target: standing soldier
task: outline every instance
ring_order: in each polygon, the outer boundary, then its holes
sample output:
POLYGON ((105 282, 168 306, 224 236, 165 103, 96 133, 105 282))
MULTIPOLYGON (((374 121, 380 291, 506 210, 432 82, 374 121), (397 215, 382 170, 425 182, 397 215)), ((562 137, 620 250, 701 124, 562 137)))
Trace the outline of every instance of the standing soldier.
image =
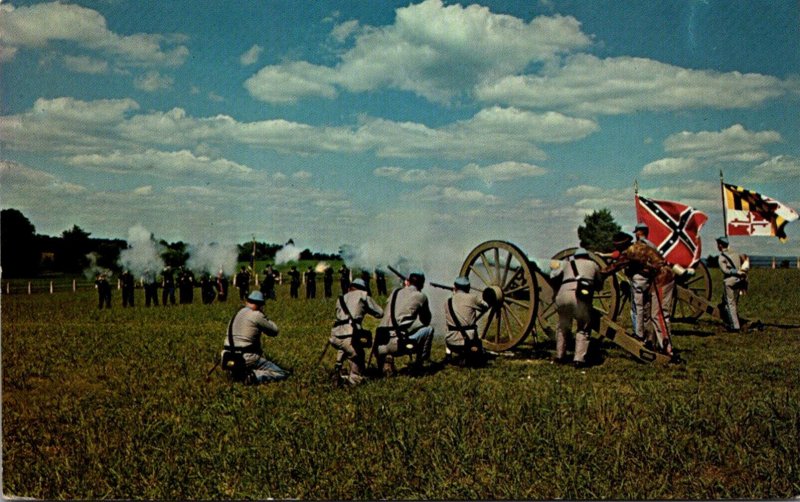
POLYGON ((122 304, 123 308, 129 306, 134 307, 134 299, 135 281, 131 271, 127 269, 123 271, 120 277, 121 283, 121 288, 122 304))
POLYGON ((323 277, 324 287, 324 296, 329 299, 332 295, 333 271, 332 267, 326 266, 323 277))
POLYGON ((201 298, 203 304, 211 304, 217 295, 214 285, 216 284, 211 279, 209 273, 203 272, 201 276, 200 282, 201 298))
POLYGON ((244 300, 247 298, 250 288, 250 276, 245 267, 246 266, 242 266, 239 273, 237 273, 234 279, 235 286, 238 288, 240 300, 244 300))
POLYGON ((306 284, 306 298, 311 299, 315 298, 316 294, 316 273, 310 265, 304 275, 304 279, 306 284))
POLYGON ((720 253, 718 260, 719 267, 723 275, 723 286, 724 290, 723 297, 724 310, 726 315, 726 329, 731 332, 740 332, 741 326, 738 314, 738 299, 740 290, 746 289, 747 283, 747 274, 743 267, 745 261, 742 255, 733 250, 729 246, 729 241, 727 237, 723 236, 716 239, 717 247, 720 253))
MULTIPOLYGON (((651 308, 655 309, 660 305, 661 310, 660 315, 664 323, 664 329, 670 339, 672 334, 671 327, 671 318, 675 287, 676 285, 674 272, 669 279, 666 275, 661 278, 662 283, 658 284, 653 284, 650 289, 651 293, 651 308), (658 300, 654 297, 658 295, 658 300)), ((639 222, 634 228, 634 232, 635 240, 644 244, 657 251, 663 258, 664 256, 655 244, 648 239, 649 235, 649 228, 647 224, 639 222)), ((658 313, 652 312, 650 318, 655 321, 659 318, 658 313)))
POLYGON ((264 279, 261 284, 260 289, 266 301, 270 299, 275 300, 276 296, 275 291, 275 278, 274 271, 272 265, 269 265, 264 271, 264 279))
POLYGON ((228 293, 229 282, 227 277, 226 277, 222 268, 218 271, 217 278, 217 298, 219 302, 226 302, 228 293))
POLYGON ((445 337, 446 349, 445 361, 450 361, 468 364, 476 364, 480 363, 484 355, 482 343, 478 334, 477 320, 480 315, 489 309, 489 305, 485 301, 470 293, 470 282, 467 277, 461 276, 454 281, 452 297, 447 300, 445 308, 445 318, 448 331, 445 337))
POLYGON ((344 262, 339 270, 340 280, 340 286, 342 294, 346 294, 349 289, 350 279, 350 271, 344 262))
POLYGON ((366 286, 366 291, 369 296, 373 296, 371 294, 371 287, 370 283, 371 279, 370 273, 366 270, 362 270, 361 274, 360 275, 366 286))
POLYGON ((387 296, 387 288, 386 277, 384 271, 380 269, 375 269, 375 279, 377 291, 377 295, 387 296))
POLYGON ((142 275, 141 281, 145 294, 145 307, 150 307, 151 303, 155 306, 159 306, 157 293, 158 285, 155 273, 149 268, 147 268, 142 275))
POLYGON ((161 272, 162 278, 162 305, 167 307, 167 300, 169 299, 171 305, 175 305, 175 287, 174 272, 170 266, 166 266, 161 272))
POLYGON ((420 270, 411 273, 401 286, 393 290, 380 325, 379 329, 388 332, 388 338, 380 343, 376 339, 378 367, 382 369, 384 376, 392 376, 396 371, 393 354, 406 350, 406 341, 411 341, 417 350, 412 371, 419 371, 426 360, 430 359, 431 348, 434 332, 434 328, 430 325, 432 317, 427 296, 422 291, 425 281, 425 276, 420 270), (416 320, 420 322, 415 325, 416 320))
POLYGON ((300 274, 299 270, 297 272, 296 266, 292 266, 288 274, 290 277, 290 298, 298 298, 298 294, 301 281, 300 274))
POLYGON ((102 310, 104 306, 109 309, 111 308, 111 287, 105 274, 101 273, 96 276, 95 285, 97 289, 98 293, 98 308, 102 310))
POLYGON ((365 285, 362 280, 356 279, 350 285, 349 292, 339 297, 335 311, 335 321, 332 328, 329 343, 338 350, 336 366, 333 371, 339 379, 343 360, 349 361, 349 373, 347 377, 342 378, 341 382, 351 385, 358 385, 362 380, 362 375, 364 368, 364 350, 368 343, 368 331, 363 330, 362 325, 363 318, 368 314, 378 318, 382 317, 383 311, 379 305, 370 297, 366 294, 365 285))
POLYGON ((180 266, 178 274, 179 302, 181 304, 189 304, 193 303, 194 275, 191 271, 183 266, 180 266))
POLYGON ((555 303, 559 317, 556 338, 556 354, 553 362, 561 364, 566 363, 566 356, 567 338, 572 329, 573 319, 577 324, 577 329, 575 333, 575 346, 573 363, 576 368, 584 368, 587 363, 586 358, 590 342, 589 336, 593 293, 602 288, 603 278, 601 274, 599 265, 591 258, 586 250, 578 248, 573 255, 562 260, 555 260, 551 262, 550 278, 560 282, 555 298, 555 303))
POLYGON ((632 286, 632 309, 636 309, 636 316, 631 315, 634 320, 634 336, 645 343, 645 347, 658 348, 667 355, 672 355, 672 344, 663 314, 661 289, 675 278, 671 268, 665 261, 658 251, 642 242, 634 242, 631 235, 621 232, 614 235, 613 241, 616 251, 611 255, 616 261, 602 270, 603 275, 609 275, 624 267, 632 286), (656 287, 656 294, 652 294, 651 287, 656 287))

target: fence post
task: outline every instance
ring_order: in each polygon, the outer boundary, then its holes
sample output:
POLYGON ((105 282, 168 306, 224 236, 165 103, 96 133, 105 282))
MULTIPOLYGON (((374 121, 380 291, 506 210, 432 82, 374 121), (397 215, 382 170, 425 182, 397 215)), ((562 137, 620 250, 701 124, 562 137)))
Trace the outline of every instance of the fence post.
POLYGON ((50 285, 49 288, 50 294, 53 294, 53 281, 50 281, 50 285))
POLYGON ((772 261, 771 268, 774 269, 776 268, 776 260, 774 256, 772 259, 772 261))
MULTIPOLYGON (((10 294, 10 282, 7 282, 6 285, 6 293, 9 294, 10 294)), ((799 264, 800 262, 800 261, 798 262, 799 264)))
POLYGON ((30 296, 31 293, 31 284, 30 280, 27 284, 27 291, 30 296))
POLYGON ((77 280, 73 279, 72 284, 72 291, 75 292, 76 290, 76 281, 77 280))

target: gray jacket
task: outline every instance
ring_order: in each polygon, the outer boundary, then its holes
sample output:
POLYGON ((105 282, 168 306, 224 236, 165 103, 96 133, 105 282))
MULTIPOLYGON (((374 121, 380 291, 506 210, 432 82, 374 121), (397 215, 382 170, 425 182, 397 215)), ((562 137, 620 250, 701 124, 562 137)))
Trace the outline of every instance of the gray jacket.
MULTIPOLYGON (((390 295, 384 314, 380 324, 381 327, 393 327, 392 319, 393 315, 400 328, 406 331, 411 331, 412 326, 417 319, 423 326, 429 325, 432 318, 427 296, 412 285, 393 290, 390 295), (392 311, 391 299, 397 290, 397 297, 394 311, 392 311)), ((396 333, 392 332, 392 336, 396 336, 396 333)))
MULTIPOLYGON (((380 319, 383 315, 383 310, 364 290, 352 290, 345 294, 343 298, 349 312, 359 329, 361 327, 361 323, 366 315, 371 315, 380 319)), ((335 337, 345 337, 353 334, 353 327, 349 321, 349 317, 342 308, 340 301, 337 300, 336 305, 334 326, 331 331, 331 335, 335 337)))
POLYGON ((444 306, 445 312, 445 318, 448 329, 445 339, 447 345, 456 346, 460 346, 464 344, 464 338, 465 334, 472 338, 476 336, 477 332, 476 328, 463 331, 451 328, 458 327, 462 328, 475 325, 479 314, 489 309, 489 305, 477 296, 463 291, 456 291, 452 297, 452 306, 458 321, 454 320, 447 301, 444 306))
MULTIPOLYGON (((244 354, 244 358, 248 365, 253 364, 257 361, 261 352, 261 333, 266 334, 268 336, 277 336, 279 331, 277 326, 273 321, 269 320, 263 312, 246 307, 243 307, 236 315, 233 320, 232 331, 232 336, 235 348, 247 348, 248 353, 244 354)), ((224 345, 228 347, 229 343, 226 331, 224 345)))
POLYGON ((571 260, 570 258, 559 261, 559 265, 551 270, 550 277, 554 279, 560 278, 561 282, 557 295, 562 296, 568 293, 574 294, 577 289, 577 284, 576 277, 570 262, 574 261, 576 269, 581 278, 591 281, 595 291, 602 289, 603 279, 601 274, 599 265, 594 261, 589 258, 578 257, 571 260))

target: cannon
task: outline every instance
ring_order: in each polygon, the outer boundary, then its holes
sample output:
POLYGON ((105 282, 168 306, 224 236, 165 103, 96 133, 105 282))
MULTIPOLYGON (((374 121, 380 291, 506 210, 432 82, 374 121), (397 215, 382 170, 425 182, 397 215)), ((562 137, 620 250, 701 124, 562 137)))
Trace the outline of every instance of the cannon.
MULTIPOLYGON (((554 290, 548 276, 514 244, 500 240, 491 240, 480 244, 469 253, 461 266, 460 275, 470 278, 473 289, 481 292, 483 298, 492 308, 478 322, 480 336, 484 345, 488 350, 499 352, 512 349, 520 344, 529 336, 534 335, 534 344, 539 337, 554 338, 557 322, 557 315, 554 303, 554 290)), ((621 273, 606 277, 601 290, 595 293, 593 303, 593 336, 609 339, 641 361, 663 363, 669 362, 669 357, 648 349, 617 321, 623 311, 629 289, 627 278, 621 273)), ((710 274, 704 264, 699 263, 694 275, 687 275, 676 282, 676 292, 672 309, 674 320, 695 321, 705 312, 720 318, 719 309, 711 304, 711 287, 710 274)), ((563 259, 573 254, 577 248, 568 248, 555 254, 552 259, 563 259)), ((597 253, 590 252, 590 257, 602 267, 606 265, 605 259, 597 253)))

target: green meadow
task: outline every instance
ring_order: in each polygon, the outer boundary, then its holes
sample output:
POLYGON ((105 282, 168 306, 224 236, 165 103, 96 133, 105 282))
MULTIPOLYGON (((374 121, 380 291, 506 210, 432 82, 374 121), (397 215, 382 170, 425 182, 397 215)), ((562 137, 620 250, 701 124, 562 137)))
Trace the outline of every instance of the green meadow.
MULTIPOLYGON (((434 365, 423 375, 370 380, 358 388, 336 388, 329 378, 335 352, 328 349, 320 365, 316 365, 329 334, 335 299, 314 299, 289 300, 287 283, 279 287, 277 302, 268 302, 265 310, 282 331, 263 343, 268 357, 294 373, 284 382, 254 388, 229 383, 218 368, 205 380, 222 346, 227 323, 239 305, 235 294, 225 303, 190 305, 144 308, 143 292, 137 289, 136 308, 123 309, 116 290, 112 310, 98 310, 96 293, 90 289, 32 294, 2 294, 3 495, 53 499, 475 499, 653 499, 788 498, 800 495, 800 269, 753 269, 749 294, 741 300, 741 316, 765 322, 763 331, 728 334, 719 322, 706 316, 693 324, 676 324, 674 344, 685 363, 660 367, 639 363, 609 342, 596 345, 600 361, 584 371, 549 363, 553 343, 528 344, 497 356, 483 369, 434 365)), ((432 359, 443 359, 444 345, 437 338, 432 359)), ((715 298, 719 299, 719 277, 714 274, 715 298)))

